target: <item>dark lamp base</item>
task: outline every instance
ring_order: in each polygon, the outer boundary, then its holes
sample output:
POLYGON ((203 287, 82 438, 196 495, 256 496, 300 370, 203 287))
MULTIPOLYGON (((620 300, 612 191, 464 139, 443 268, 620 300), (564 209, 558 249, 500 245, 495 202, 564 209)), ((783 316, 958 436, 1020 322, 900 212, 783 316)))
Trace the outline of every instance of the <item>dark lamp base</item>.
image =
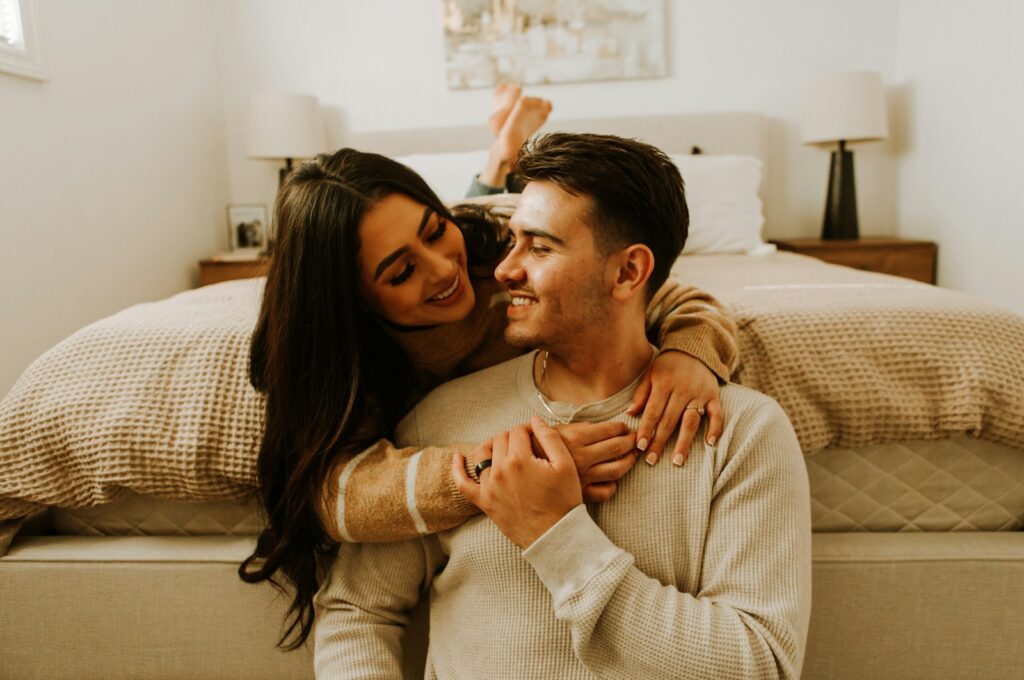
POLYGON ((859 238, 859 234, 854 175, 853 152, 845 149, 845 141, 840 141, 838 150, 832 152, 829 182, 822 231, 822 240, 853 240, 859 238))

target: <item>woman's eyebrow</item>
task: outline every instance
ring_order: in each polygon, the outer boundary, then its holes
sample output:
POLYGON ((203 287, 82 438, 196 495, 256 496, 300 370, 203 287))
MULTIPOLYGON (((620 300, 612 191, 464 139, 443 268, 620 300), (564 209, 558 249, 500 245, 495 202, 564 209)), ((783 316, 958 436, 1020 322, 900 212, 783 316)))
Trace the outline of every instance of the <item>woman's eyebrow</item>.
MULTIPOLYGON (((374 275, 374 280, 379 279, 381 275, 387 267, 404 254, 409 251, 408 246, 402 246, 381 260, 376 269, 374 275)), ((417 229, 417 238, 421 235, 434 211, 428 206, 424 211, 421 221, 417 229)))

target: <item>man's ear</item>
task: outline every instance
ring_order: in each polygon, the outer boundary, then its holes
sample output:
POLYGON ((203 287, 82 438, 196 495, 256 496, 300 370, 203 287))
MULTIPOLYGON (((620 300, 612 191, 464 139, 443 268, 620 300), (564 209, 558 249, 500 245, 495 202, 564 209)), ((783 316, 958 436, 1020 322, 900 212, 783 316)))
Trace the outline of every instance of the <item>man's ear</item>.
POLYGON ((625 301, 638 294, 644 295, 647 282, 653 270, 655 259, 652 251, 644 244, 633 244, 620 251, 611 258, 613 265, 612 295, 614 299, 625 301))

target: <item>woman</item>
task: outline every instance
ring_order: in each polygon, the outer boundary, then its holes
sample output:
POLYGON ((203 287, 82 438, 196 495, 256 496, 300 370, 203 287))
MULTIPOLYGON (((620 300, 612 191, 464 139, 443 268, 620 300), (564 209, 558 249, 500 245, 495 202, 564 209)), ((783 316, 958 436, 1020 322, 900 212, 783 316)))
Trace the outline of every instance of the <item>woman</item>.
MULTIPOLYGON (((461 206, 449 211, 415 172, 383 156, 345 149, 304 164, 286 180, 275 206, 278 239, 251 348, 251 380, 266 396, 266 424, 258 462, 259 496, 268 520, 255 551, 238 569, 243 580, 254 583, 283 572, 294 588, 289 625, 282 638, 292 650, 303 643, 313 624, 312 599, 319 586, 318 575, 342 540, 396 540, 456 526, 478 511, 456 491, 449 469, 453 455, 463 453, 470 470, 480 458, 473 441, 458 449, 397 450, 386 438, 416 397, 445 379, 493 365, 521 353, 502 341, 507 296, 492 274, 505 249, 503 223, 493 212, 479 206, 461 206)), ((644 424, 636 438, 620 424, 573 424, 560 431, 576 461, 590 501, 607 500, 615 491, 615 482, 635 463, 634 447, 648 449, 653 464, 688 403, 696 401, 718 420, 707 431, 710 444, 721 428, 717 397, 718 378, 725 380, 736 359, 735 328, 706 294, 669 283, 652 299, 650 321, 664 350, 650 371, 634 402, 635 412, 646 403, 644 424)))

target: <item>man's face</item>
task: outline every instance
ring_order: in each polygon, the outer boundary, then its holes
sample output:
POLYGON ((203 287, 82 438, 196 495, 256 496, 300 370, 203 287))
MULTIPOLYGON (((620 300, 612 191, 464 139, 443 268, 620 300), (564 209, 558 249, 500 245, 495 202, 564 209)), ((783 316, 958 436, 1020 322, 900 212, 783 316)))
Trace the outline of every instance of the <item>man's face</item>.
POLYGON ((591 203, 588 197, 574 196, 547 181, 533 181, 526 186, 510 223, 513 245, 508 255, 496 268, 495 276, 510 292, 513 302, 508 308, 508 325, 505 332, 506 341, 515 346, 570 351, 577 341, 599 330, 610 312, 606 281, 607 259, 596 247, 588 213, 591 203))

